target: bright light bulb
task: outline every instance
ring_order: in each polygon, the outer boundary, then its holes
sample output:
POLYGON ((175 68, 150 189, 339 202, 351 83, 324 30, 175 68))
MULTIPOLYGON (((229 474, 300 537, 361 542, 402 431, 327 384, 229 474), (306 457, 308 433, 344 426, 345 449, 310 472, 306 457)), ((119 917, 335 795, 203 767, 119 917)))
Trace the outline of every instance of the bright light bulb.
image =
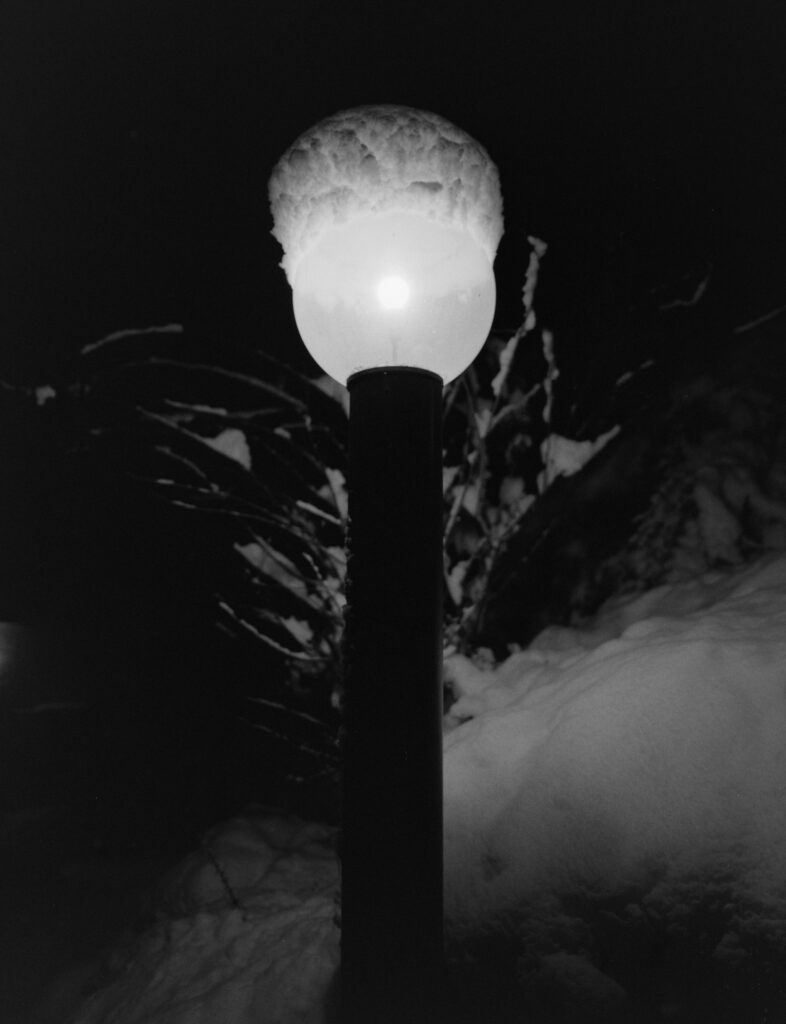
POLYGON ((495 287, 492 267, 485 249, 467 232, 407 210, 352 217, 347 223, 326 228, 297 264, 293 285, 294 311, 300 334, 316 362, 335 379, 344 384, 353 373, 377 367, 411 366, 436 372, 447 383, 464 370, 479 352, 491 326, 495 303, 495 287))
POLYGON ((410 288, 406 281, 400 276, 391 275, 384 278, 377 287, 376 292, 379 301, 383 308, 391 310, 396 310, 404 308, 408 302, 410 294, 410 288))

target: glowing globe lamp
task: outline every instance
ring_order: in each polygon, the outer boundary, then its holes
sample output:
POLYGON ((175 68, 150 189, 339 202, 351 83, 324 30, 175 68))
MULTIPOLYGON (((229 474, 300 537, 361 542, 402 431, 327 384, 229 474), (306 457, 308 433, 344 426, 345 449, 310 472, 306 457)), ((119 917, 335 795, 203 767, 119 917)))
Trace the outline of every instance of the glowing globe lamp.
POLYGON ((343 1024, 425 1024, 444 1019, 442 992, 442 388, 472 363, 488 334, 495 308, 494 256, 503 229, 498 173, 482 146, 438 115, 403 107, 384 106, 350 109, 325 120, 300 137, 274 168, 269 187, 275 234, 285 250, 282 265, 292 288, 295 319, 304 343, 319 366, 349 389, 349 532, 342 761, 341 1019, 343 1024))
POLYGON ((296 323, 307 348, 320 367, 344 385, 355 372, 382 367, 415 367, 437 373, 446 384, 467 368, 485 342, 493 319, 496 295, 492 264, 502 231, 501 202, 497 171, 483 148, 465 133, 437 115, 400 107, 364 107, 334 115, 305 133, 280 160, 269 182, 275 232, 286 252, 282 263, 292 287, 296 323))
POLYGON ((379 367, 408 366, 431 370, 447 382, 459 375, 474 359, 488 335, 495 307, 495 283, 491 265, 481 246, 465 231, 406 210, 358 216, 349 223, 327 229, 298 265, 293 284, 294 311, 299 331, 310 353, 325 371, 344 384, 354 372, 379 367))

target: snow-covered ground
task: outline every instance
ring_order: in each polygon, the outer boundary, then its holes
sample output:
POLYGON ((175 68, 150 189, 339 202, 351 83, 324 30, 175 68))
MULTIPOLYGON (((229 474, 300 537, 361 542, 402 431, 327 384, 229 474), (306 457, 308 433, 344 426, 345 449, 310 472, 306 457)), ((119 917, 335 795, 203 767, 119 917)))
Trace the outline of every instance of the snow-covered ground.
POLYGON ((632 1019, 757 1021, 772 998, 786 999, 786 984, 776 998, 777 975, 786 963, 786 559, 776 557, 729 575, 715 574, 694 582, 658 588, 633 600, 609 604, 584 631, 550 629, 493 673, 483 674, 461 660, 448 667, 458 698, 450 717, 462 723, 447 735, 445 758, 447 912, 458 953, 468 950, 467 968, 477 961, 480 989, 503 948, 513 975, 503 1000, 511 1004, 520 993, 529 1020, 632 1019))
POLYGON ((338 962, 338 933, 335 925, 338 872, 333 831, 327 827, 259 812, 226 823, 206 835, 201 847, 162 880, 154 897, 155 919, 141 935, 128 935, 109 960, 104 977, 112 980, 86 1001, 76 1018, 80 1024, 247 1024, 263 1022, 315 1023, 323 1020, 330 1001, 330 987, 338 962))
MULTIPOLYGON (((453 1018, 469 1022, 706 1021, 748 1024, 786 1019, 786 782, 786 557, 774 555, 750 567, 669 586, 608 604, 583 630, 548 629, 527 649, 486 674, 458 657, 446 664, 446 677, 457 698, 448 715, 445 743, 446 908, 457 1005, 453 1018)), ((188 861, 161 884, 151 925, 119 948, 75 1019, 80 1024, 316 1024, 329 1018, 330 989, 337 962, 338 932, 334 920, 338 875, 331 829, 256 812, 215 829, 188 861)))

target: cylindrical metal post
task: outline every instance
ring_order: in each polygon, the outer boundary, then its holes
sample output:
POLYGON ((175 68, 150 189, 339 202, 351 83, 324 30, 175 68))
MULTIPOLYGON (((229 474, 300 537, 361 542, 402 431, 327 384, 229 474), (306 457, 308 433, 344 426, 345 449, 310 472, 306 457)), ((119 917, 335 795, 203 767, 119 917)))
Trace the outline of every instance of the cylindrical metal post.
POLYGON ((349 535, 347 657, 344 698, 341 981, 343 1020, 347 1024, 433 1024, 437 1019, 442 970, 442 702, 441 679, 442 591, 442 380, 431 372, 406 368, 387 368, 360 372, 350 378, 349 535))

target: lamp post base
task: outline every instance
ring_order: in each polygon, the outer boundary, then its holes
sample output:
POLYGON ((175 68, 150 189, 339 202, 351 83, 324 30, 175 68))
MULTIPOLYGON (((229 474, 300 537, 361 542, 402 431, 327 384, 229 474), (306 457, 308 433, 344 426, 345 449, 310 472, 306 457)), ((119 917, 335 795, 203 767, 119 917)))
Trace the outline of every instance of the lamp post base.
POLYGON ((349 379, 350 400, 348 605, 344 707, 343 770, 341 989, 342 1024, 431 1024, 439 1018, 443 963, 442 842, 442 440, 442 380, 437 374, 410 368, 388 368, 360 372, 349 379))

